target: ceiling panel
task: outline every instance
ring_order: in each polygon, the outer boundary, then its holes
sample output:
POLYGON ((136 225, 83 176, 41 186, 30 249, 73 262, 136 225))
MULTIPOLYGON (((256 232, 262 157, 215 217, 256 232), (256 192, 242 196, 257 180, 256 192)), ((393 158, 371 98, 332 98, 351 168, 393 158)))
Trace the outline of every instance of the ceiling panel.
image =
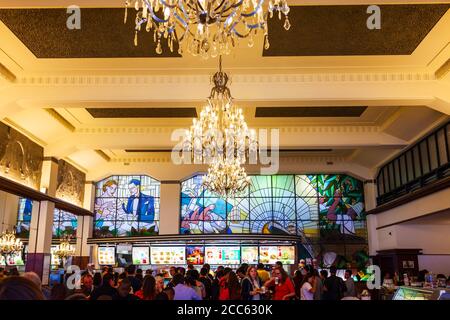
POLYGON ((420 4, 416 5, 381 5, 381 30, 369 30, 366 23, 369 16, 366 12, 368 5, 334 6, 301 6, 291 7, 289 18, 292 26, 289 31, 284 31, 283 22, 274 17, 269 24, 269 35, 270 45, 269 49, 263 51, 263 56, 335 56, 358 55, 410 55, 450 7, 450 4, 420 4))
POLYGON ((59 9, 6 9, 0 10, 0 19, 25 45, 37 58, 110 58, 139 57, 178 57, 178 46, 174 45, 174 50, 172 54, 166 45, 166 41, 161 41, 163 52, 160 56, 155 51, 156 45, 153 40, 153 32, 147 32, 143 31, 138 34, 138 46, 134 46, 134 8, 129 10, 127 24, 124 26, 124 8, 82 8, 81 13, 81 29, 69 30, 65 24, 69 16, 64 8, 59 9))

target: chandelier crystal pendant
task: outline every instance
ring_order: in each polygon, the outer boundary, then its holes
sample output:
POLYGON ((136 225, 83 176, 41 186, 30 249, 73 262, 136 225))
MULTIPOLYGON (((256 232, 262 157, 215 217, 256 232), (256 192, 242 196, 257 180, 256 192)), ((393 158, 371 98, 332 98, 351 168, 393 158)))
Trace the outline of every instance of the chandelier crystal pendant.
MULTIPOLYGON (((137 46, 137 33, 143 29, 148 32, 152 31, 154 40, 156 44, 156 54, 162 54, 161 38, 167 40, 169 51, 174 52, 174 42, 178 42, 178 53, 182 55, 184 50, 196 57, 198 55, 204 58, 230 54, 232 48, 238 45, 239 39, 248 38, 248 46, 252 47, 254 43, 253 37, 261 30, 264 34, 264 48, 269 50, 268 27, 268 17, 272 18, 275 13, 281 21, 283 15, 285 16, 284 29, 289 30, 291 26, 288 16, 290 9, 286 0, 269 0, 267 9, 263 0, 135 0, 134 5, 137 12, 135 20, 135 37, 134 42, 137 46)), ((126 5, 124 22, 127 22, 127 11, 130 1, 126 0, 126 5)))
POLYGON ((0 239, 0 254, 4 256, 5 258, 8 256, 17 254, 21 252, 24 246, 23 245, 22 241, 18 238, 16 238, 15 231, 4 231, 1 236, 0 239))
POLYGON ((73 256, 75 252, 75 250, 74 246, 70 244, 70 241, 71 237, 69 236, 64 236, 66 237, 61 238, 60 243, 54 252, 54 255, 64 260, 71 256, 73 256))
POLYGON ((242 166, 248 159, 256 162, 258 146, 255 130, 249 129, 244 117, 243 110, 234 104, 228 84, 229 78, 227 74, 222 71, 221 56, 219 62, 219 71, 215 73, 212 79, 214 84, 206 105, 200 113, 198 120, 193 118, 193 124, 186 134, 183 143, 183 154, 187 154, 192 162, 199 164, 204 163, 209 164, 208 174, 204 179, 203 185, 210 191, 221 195, 234 194, 248 187, 250 182, 242 166))

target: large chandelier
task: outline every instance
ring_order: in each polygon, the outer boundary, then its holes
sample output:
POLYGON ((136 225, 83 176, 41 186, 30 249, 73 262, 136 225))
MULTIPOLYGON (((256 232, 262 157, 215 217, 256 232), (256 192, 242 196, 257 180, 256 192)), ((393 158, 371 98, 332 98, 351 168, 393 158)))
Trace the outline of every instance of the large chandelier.
POLYGON ((70 244, 70 236, 67 236, 62 238, 60 244, 59 244, 54 252, 54 255, 64 260, 71 256, 73 256, 75 252, 75 248, 70 244))
POLYGON ((221 56, 219 62, 219 71, 215 73, 212 79, 214 84, 210 95, 207 100, 207 104, 202 110, 198 119, 193 119, 193 124, 186 134, 183 144, 183 153, 188 155, 194 163, 209 163, 208 175, 204 179, 204 184, 210 191, 223 195, 241 191, 250 184, 249 180, 242 165, 249 159, 256 162, 258 145, 255 130, 250 130, 245 121, 242 109, 236 106, 233 102, 230 90, 227 85, 229 80, 228 75, 222 71, 221 56))
MULTIPOLYGON (((291 25, 288 18, 289 8, 286 0, 269 0, 266 12, 265 9, 264 0, 135 0, 135 8, 138 12, 135 19, 135 45, 137 45, 137 33, 144 28, 148 32, 153 31, 153 35, 156 46, 156 53, 162 54, 161 38, 166 38, 170 52, 174 52, 174 42, 178 42, 178 53, 182 55, 184 50, 195 56, 199 55, 205 58, 229 54, 232 48, 237 46, 239 39, 248 38, 248 46, 251 47, 255 44, 253 38, 260 29, 264 33, 264 47, 267 51, 269 45, 267 19, 277 13, 280 20, 285 16, 284 29, 289 30, 291 25)), ((130 1, 126 0, 125 21, 127 20, 127 11, 130 1)))
POLYGON ((4 256, 5 258, 8 256, 17 254, 21 252, 24 246, 23 245, 22 241, 18 238, 17 239, 14 231, 4 231, 1 236, 0 239, 0 254, 4 256))

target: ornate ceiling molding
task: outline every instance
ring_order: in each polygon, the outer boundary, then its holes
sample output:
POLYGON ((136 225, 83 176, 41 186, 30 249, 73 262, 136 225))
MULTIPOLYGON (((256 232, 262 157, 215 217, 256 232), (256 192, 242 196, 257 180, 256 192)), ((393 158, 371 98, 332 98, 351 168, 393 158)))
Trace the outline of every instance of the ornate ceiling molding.
MULTIPOLYGON (((380 82, 403 82, 434 81, 437 79, 434 73, 430 72, 377 72, 375 73, 334 73, 302 74, 238 74, 232 75, 232 82, 241 84, 248 83, 320 83, 324 82, 335 83, 359 82, 363 83, 380 82)), ((17 78, 16 85, 57 86, 95 86, 128 85, 133 86, 140 85, 163 84, 173 85, 178 84, 210 84, 210 75, 163 75, 141 76, 77 76, 73 75, 63 76, 52 75, 42 76, 28 76, 17 78)))
MULTIPOLYGON (((280 132, 288 134, 293 133, 328 133, 332 134, 337 133, 378 133, 382 131, 379 126, 367 125, 337 125, 329 126, 331 125, 319 126, 307 126, 302 125, 301 127, 297 126, 285 126, 281 127, 271 126, 250 126, 254 129, 271 129, 275 128, 280 130, 280 132)), ((156 127, 140 126, 136 127, 124 126, 112 126, 110 127, 85 127, 76 129, 74 133, 81 134, 143 134, 164 134, 171 133, 173 130, 180 129, 180 127, 156 127)), ((188 130, 188 127, 184 128, 188 130)))

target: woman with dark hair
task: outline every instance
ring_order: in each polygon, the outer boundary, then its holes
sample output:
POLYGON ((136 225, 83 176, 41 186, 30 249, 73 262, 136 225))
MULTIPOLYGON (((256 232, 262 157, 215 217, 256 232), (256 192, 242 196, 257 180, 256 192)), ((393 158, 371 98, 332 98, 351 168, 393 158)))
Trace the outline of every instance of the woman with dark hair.
POLYGON ((314 300, 314 295, 316 291, 316 278, 314 274, 310 272, 304 277, 303 285, 302 283, 301 290, 301 300, 314 300))
POLYGON ((154 300, 157 293, 156 290, 156 281, 154 277, 150 275, 146 275, 144 278, 142 288, 135 293, 135 295, 141 299, 146 300, 154 300))
POLYGON ((275 267, 274 269, 272 278, 267 281, 263 286, 268 287, 274 286, 274 293, 272 299, 275 300, 289 300, 295 297, 295 290, 294 286, 287 273, 282 267, 275 267))
POLYGON ((241 296, 241 288, 238 277, 234 271, 229 271, 221 280, 221 286, 220 291, 219 300, 240 300, 241 296))
POLYGON ((261 296, 260 295, 262 292, 261 288, 262 286, 261 281, 258 275, 256 267, 252 266, 247 269, 247 273, 246 277, 242 280, 242 287, 241 294, 242 300, 261 300, 261 296))
POLYGON ((217 300, 219 299, 220 291, 220 279, 224 276, 224 272, 223 270, 219 270, 216 272, 215 279, 212 281, 211 286, 211 300, 217 300))
POLYGON ((299 301, 300 300, 301 292, 301 288, 304 282, 304 276, 303 276, 301 271, 300 270, 296 270, 294 274, 293 281, 294 286, 295 290, 296 297, 299 301))
POLYGON ((102 282, 102 274, 99 272, 98 272, 94 274, 93 278, 93 282, 94 288, 96 288, 100 286, 102 282))
POLYGON ((24 277, 16 276, 12 276, 2 280, 0 283, 0 300, 45 300, 44 296, 42 292, 34 282, 24 277))

